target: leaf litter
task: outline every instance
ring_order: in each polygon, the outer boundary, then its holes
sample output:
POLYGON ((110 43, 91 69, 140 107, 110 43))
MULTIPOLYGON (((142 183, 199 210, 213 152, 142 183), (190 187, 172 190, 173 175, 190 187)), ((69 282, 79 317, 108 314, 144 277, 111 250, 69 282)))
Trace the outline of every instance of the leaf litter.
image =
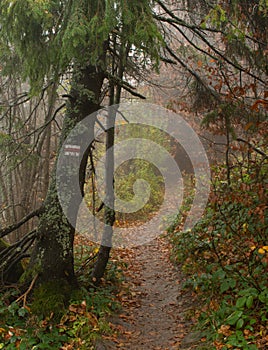
POLYGON ((127 267, 124 272, 125 280, 117 297, 122 305, 122 310, 120 314, 113 316, 110 320, 110 325, 114 332, 112 336, 104 336, 102 340, 96 346, 96 350, 114 350, 118 349, 127 350, 194 350, 201 340, 197 333, 192 332, 191 328, 195 321, 194 314, 190 314, 197 302, 195 293, 192 294, 183 290, 182 286, 183 276, 178 267, 171 262, 170 255, 171 247, 167 241, 167 238, 158 238, 146 245, 133 248, 126 250, 116 251, 115 254, 119 254, 127 263, 127 267))

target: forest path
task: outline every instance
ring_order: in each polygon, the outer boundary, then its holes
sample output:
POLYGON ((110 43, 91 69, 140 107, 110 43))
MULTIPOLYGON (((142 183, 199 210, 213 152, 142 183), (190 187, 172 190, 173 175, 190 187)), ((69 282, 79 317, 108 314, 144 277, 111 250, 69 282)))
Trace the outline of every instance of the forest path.
POLYGON ((97 345, 96 350, 114 350, 118 349, 133 350, 141 350, 145 349, 150 350, 193 350, 198 339, 194 333, 187 333, 191 324, 191 320, 185 320, 185 313, 189 313, 194 303, 193 297, 182 291, 181 281, 182 277, 178 268, 171 263, 170 258, 170 254, 171 248, 164 238, 159 238, 146 245, 131 249, 128 256, 128 267, 125 274, 127 279, 125 283, 129 286, 129 291, 121 300, 123 305, 123 309, 121 313, 111 319, 111 323, 117 334, 117 337, 109 337, 102 343, 97 345))

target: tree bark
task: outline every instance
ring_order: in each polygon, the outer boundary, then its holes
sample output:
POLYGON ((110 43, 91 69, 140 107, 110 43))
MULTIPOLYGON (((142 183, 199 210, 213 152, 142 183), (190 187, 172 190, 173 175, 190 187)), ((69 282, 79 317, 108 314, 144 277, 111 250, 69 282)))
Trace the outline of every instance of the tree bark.
MULTIPOLYGON (((102 240, 97 259, 92 272, 92 280, 95 285, 99 284, 105 272, 109 259, 112 244, 113 228, 115 220, 115 215, 114 204, 115 200, 114 187, 114 153, 113 149, 115 141, 115 125, 117 109, 116 104, 117 106, 120 102, 122 86, 117 84, 116 89, 113 83, 110 87, 110 107, 113 106, 109 111, 107 118, 106 152, 106 165, 105 172, 106 180, 105 178, 106 186, 106 197, 104 209, 104 221, 105 225, 102 240)), ((124 68, 123 57, 127 57, 128 53, 128 49, 125 49, 122 45, 121 49, 120 60, 117 72, 119 79, 123 79, 124 68)), ((116 72, 115 62, 113 59, 112 66, 112 72, 114 76, 116 72)))
POLYGON ((92 280, 95 285, 99 284, 104 274, 109 258, 110 252, 112 245, 113 227, 115 219, 114 202, 114 154, 112 150, 108 155, 108 150, 114 146, 114 130, 116 114, 115 110, 111 109, 108 114, 107 130, 106 141, 106 159, 105 172, 106 194, 104 210, 104 230, 101 245, 99 250, 98 257, 93 269, 92 276, 92 280))
MULTIPOLYGON (((62 209, 57 191, 56 167, 55 165, 47 194, 44 204, 44 210, 41 215, 38 230, 38 237, 32 254, 30 263, 25 275, 26 280, 32 279, 38 274, 37 285, 53 281, 59 285, 63 283, 73 286, 77 285, 74 270, 73 242, 74 240, 75 228, 68 221, 62 209)), ((100 98, 104 77, 103 71, 98 67, 90 65, 85 68, 79 68, 73 76, 72 87, 63 126, 62 135, 58 155, 61 146, 71 130, 82 120, 98 110, 100 98)), ((72 207, 72 215, 76 215, 79 207, 79 194, 75 193, 71 187, 72 182, 69 178, 70 187, 68 193, 69 206, 72 207)), ((86 151, 81 160, 79 172, 80 189, 83 193, 83 189, 88 155, 86 151)), ((93 114, 91 122, 91 131, 94 135, 95 114, 93 114)))

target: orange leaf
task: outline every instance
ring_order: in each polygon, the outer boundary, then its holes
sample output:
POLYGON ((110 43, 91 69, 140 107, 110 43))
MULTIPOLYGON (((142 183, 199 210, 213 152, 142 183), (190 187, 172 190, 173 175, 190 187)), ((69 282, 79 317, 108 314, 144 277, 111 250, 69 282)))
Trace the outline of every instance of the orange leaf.
POLYGON ((251 107, 252 110, 259 111, 259 105, 261 105, 266 109, 268 110, 268 101, 262 99, 258 99, 251 107))
POLYGON ((247 131, 255 124, 253 122, 249 122, 249 124, 248 122, 244 128, 245 131, 247 131))
POLYGON ((78 309, 79 308, 75 305, 70 305, 69 307, 69 311, 76 313, 78 309))

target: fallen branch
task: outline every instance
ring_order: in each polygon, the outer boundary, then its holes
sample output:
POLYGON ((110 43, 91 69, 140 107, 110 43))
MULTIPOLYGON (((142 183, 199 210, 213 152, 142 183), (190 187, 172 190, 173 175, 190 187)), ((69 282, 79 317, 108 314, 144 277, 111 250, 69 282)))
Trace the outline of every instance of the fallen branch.
POLYGON ((20 220, 20 221, 5 228, 0 230, 0 238, 2 238, 8 234, 12 232, 20 227, 31 219, 36 216, 38 216, 42 213, 43 207, 40 207, 40 208, 30 213, 20 220))
POLYGON ((10 246, 7 246, 0 254, 0 274, 2 277, 2 283, 3 281, 3 277, 12 267, 16 263, 17 263, 25 257, 25 255, 29 249, 32 245, 35 239, 37 234, 37 230, 33 230, 25 236, 22 239, 10 246))

